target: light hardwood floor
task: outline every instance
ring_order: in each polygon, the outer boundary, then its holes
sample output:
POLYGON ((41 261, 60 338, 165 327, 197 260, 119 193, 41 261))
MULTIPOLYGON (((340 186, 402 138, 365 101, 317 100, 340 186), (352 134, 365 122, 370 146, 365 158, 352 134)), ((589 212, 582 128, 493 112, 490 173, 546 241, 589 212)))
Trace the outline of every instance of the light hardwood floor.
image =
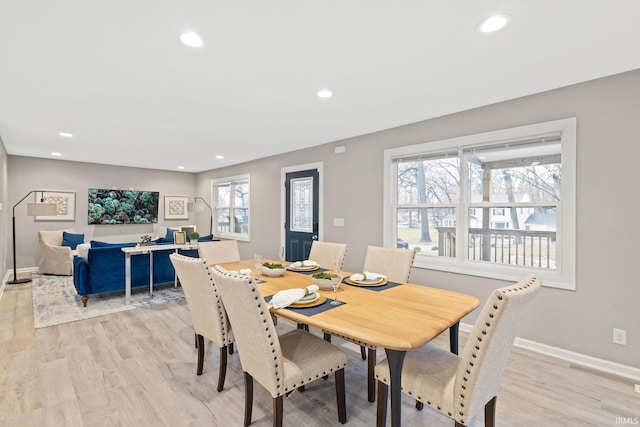
MULTIPOLYGON (((170 303, 147 309, 138 309, 93 319, 34 330, 31 285, 7 285, 0 306, 0 426, 242 426, 244 386, 237 354, 229 357, 225 389, 218 394, 215 389, 217 379, 218 351, 216 346, 207 345, 204 374, 196 377, 196 353, 188 308, 184 302, 170 303)), ((497 425, 542 427, 613 426, 640 418, 640 395, 634 391, 633 381, 589 371, 549 357, 519 349, 513 350, 497 404, 497 425)), ((295 392, 286 400, 284 421, 287 426, 337 426, 333 376, 329 381, 317 381, 308 386, 304 393, 295 392)), ((366 363, 360 359, 359 347, 334 339, 350 354, 346 374, 348 426, 375 426, 375 405, 366 400, 366 363)), ((403 400, 403 426, 454 426, 452 421, 427 409, 421 412, 414 410, 413 401, 405 396, 403 400)), ((270 426, 272 422, 272 399, 257 383, 254 392, 253 426, 270 426)), ((282 319, 277 328, 284 332, 295 325, 282 319)), ((436 340, 438 344, 448 347, 447 335, 436 340)), ((475 425, 484 426, 480 418, 475 425)), ((461 346, 466 339, 461 333, 461 346)))

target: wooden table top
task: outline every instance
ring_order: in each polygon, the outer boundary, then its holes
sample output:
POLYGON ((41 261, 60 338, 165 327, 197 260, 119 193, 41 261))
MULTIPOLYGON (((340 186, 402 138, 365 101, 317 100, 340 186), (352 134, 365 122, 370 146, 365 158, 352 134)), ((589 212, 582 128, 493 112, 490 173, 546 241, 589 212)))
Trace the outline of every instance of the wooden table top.
MULTIPOLYGON (((407 351, 421 347, 456 323, 479 305, 479 300, 470 295, 419 285, 406 283, 389 289, 378 291, 342 283, 338 291, 338 300, 348 303, 311 316, 302 315, 294 309, 272 309, 273 313, 300 323, 306 324, 373 345, 393 350, 407 351)), ((264 297, 275 293, 280 290, 295 288, 303 288, 312 284, 311 274, 302 274, 287 270, 279 277, 260 276, 266 282, 258 285, 264 297)), ((239 262, 220 264, 224 268, 231 270, 250 269, 255 273, 254 259, 239 262)), ((333 290, 319 290, 320 294, 333 299, 333 290)), ((343 272, 343 276, 349 276, 348 272, 343 272)))

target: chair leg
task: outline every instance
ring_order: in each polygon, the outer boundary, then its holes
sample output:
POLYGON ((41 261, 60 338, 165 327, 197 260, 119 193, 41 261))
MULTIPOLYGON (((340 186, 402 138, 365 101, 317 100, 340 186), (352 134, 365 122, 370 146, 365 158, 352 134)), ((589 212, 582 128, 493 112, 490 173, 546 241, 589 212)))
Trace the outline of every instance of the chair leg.
POLYGON ((416 401, 415 406, 416 410, 421 411, 423 410, 424 406, 425 405, 421 402, 417 400, 416 401))
POLYGON ((198 334, 194 332, 194 344, 195 348, 198 348, 198 334))
POLYGON ((330 334, 326 332, 323 335, 324 340, 330 343, 332 342, 332 338, 331 334, 330 334))
POLYGON ((375 402, 375 375, 376 353, 376 348, 368 348, 367 374, 367 378, 368 386, 367 385, 368 393, 368 402, 375 402))
POLYGON ((366 352, 366 347, 364 346, 360 346, 361 354, 361 356, 362 360, 366 360, 367 355, 366 352))
POLYGON ((496 406, 497 396, 494 396, 490 401, 485 404, 485 427, 494 427, 495 425, 495 418, 496 406))
POLYGON ((197 350, 198 355, 197 366, 197 376, 202 375, 203 371, 204 353, 204 339, 202 335, 196 334, 197 350))
POLYGON ((282 427, 283 423, 283 397, 282 395, 276 398, 273 398, 273 427, 282 427))
POLYGON ((377 397, 378 401, 377 406, 376 427, 384 427, 386 423, 387 407, 388 386, 382 382, 378 380, 378 395, 377 397))
POLYGON ((251 375, 244 371, 245 393, 245 402, 244 425, 246 427, 251 424, 252 411, 253 395, 253 379, 251 375))
POLYGON ((459 342, 458 337, 459 339, 459 322, 450 327, 449 329, 450 341, 450 352, 457 355, 458 354, 459 342))
POLYGON ((220 352, 219 350, 220 355, 219 374, 217 389, 219 393, 224 387, 227 365, 227 350, 226 346, 222 346, 224 347, 220 347, 220 352))
POLYGON ((455 427, 465 427, 464 425, 456 421, 455 422, 455 427))
POLYGON ((231 343, 227 345, 228 349, 228 354, 232 355, 234 352, 234 345, 235 344, 231 343))
POLYGON ((335 372, 335 382, 336 394, 338 413, 338 419, 341 424, 345 424, 347 419, 346 412, 345 382, 344 368, 335 372))
POLYGON ((309 325, 301 323, 298 323, 297 325, 297 329, 303 330, 308 332, 309 330, 309 325))

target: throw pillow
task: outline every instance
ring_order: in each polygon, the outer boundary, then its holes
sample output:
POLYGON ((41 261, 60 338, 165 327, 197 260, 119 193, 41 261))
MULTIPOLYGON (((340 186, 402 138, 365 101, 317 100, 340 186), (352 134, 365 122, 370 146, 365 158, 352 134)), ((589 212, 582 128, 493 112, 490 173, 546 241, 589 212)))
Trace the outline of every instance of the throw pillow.
POLYGON ((211 235, 202 236, 198 238, 198 242, 203 242, 214 241, 212 233, 211 235))
POLYGON ((167 228, 167 232, 165 237, 165 241, 169 241, 173 242, 174 238, 174 233, 178 230, 176 229, 167 228))
POLYGON ((78 234, 68 233, 63 231, 63 235, 62 246, 66 246, 71 248, 72 250, 76 250, 77 245, 83 243, 84 241, 84 234, 78 234))

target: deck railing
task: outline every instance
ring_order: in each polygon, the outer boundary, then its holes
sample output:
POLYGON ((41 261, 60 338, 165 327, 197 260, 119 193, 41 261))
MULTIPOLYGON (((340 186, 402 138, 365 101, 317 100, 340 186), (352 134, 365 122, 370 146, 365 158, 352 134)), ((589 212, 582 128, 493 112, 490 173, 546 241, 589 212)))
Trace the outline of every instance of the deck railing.
MULTIPOLYGON (((472 260, 485 261, 503 264, 530 266, 548 269, 556 269, 556 231, 509 230, 469 228, 468 249, 468 258, 472 260)), ((437 227, 438 235, 438 256, 456 257, 456 227, 437 227)))

